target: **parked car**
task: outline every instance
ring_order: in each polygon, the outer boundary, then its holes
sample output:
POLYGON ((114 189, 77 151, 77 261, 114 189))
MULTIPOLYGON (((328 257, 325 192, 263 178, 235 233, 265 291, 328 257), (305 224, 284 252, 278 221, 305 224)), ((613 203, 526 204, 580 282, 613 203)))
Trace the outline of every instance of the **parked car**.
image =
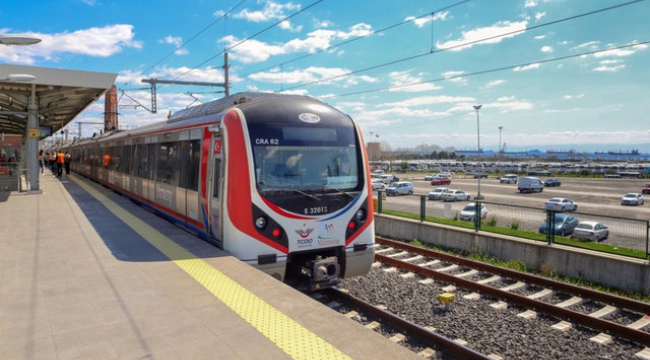
POLYGON ((607 227, 601 223, 593 221, 584 221, 579 223, 573 231, 572 236, 580 239, 584 239, 592 241, 598 241, 608 239, 609 231, 607 227))
POLYGON ((642 190, 642 194, 650 194, 650 183, 646 183, 642 190))
POLYGON ((644 203, 644 198, 642 194, 636 193, 627 193, 621 200, 621 204, 624 205, 643 205, 644 203))
POLYGON ((545 203, 545 207, 547 210, 562 211, 576 211, 578 207, 576 203, 569 199, 565 198, 552 198, 545 203))
POLYGON ((372 190, 385 190, 386 187, 384 183, 381 179, 373 179, 372 182, 372 190))
POLYGON ((424 180, 426 181, 430 181, 437 175, 433 174, 427 174, 429 175, 425 175, 424 180))
POLYGON ((561 181, 557 179, 553 178, 548 178, 550 179, 546 179, 543 184, 544 184, 545 187, 558 187, 561 185, 561 181))
MULTIPOLYGON (((466 205, 461 211, 459 215, 460 220, 473 221, 476 213, 476 204, 469 203, 471 204, 466 205)), ((485 218, 487 217, 487 213, 488 213, 486 206, 482 203, 480 205, 480 217, 484 219, 485 218)))
POLYGON ((500 181, 500 183, 512 183, 516 184, 518 180, 518 176, 514 174, 506 174, 499 179, 500 181))
POLYGON ((452 174, 449 172, 440 172, 437 176, 441 177, 442 178, 452 178, 452 174))
POLYGON ((451 184, 451 179, 449 178, 445 178, 436 176, 430 181, 431 185, 447 185, 451 184))
POLYGON ((535 177, 520 177, 518 185, 518 189, 520 193, 527 192, 531 193, 537 191, 542 192, 544 187, 543 183, 539 178, 535 177))
POLYGON ((444 201, 457 201, 462 200, 469 201, 471 197, 470 194, 463 191, 462 190, 450 189, 449 191, 442 194, 440 198, 444 201))
POLYGON ((451 189, 444 187, 438 187, 431 191, 428 195, 429 200, 440 200, 442 194, 447 192, 451 189))
POLYGON ((413 184, 412 182, 402 181, 404 182, 394 182, 389 185, 386 189, 386 194, 389 195, 408 195, 413 194, 414 189, 413 184))
POLYGON ((481 172, 477 173, 475 173, 474 176, 475 179, 482 178, 488 178, 488 177, 487 173, 481 172))
MULTIPOLYGON (((556 213, 554 217, 555 221, 555 226, 553 231, 555 235, 565 236, 572 233, 576 226, 578 225, 579 221, 576 217, 569 215, 560 213, 556 213)), ((545 219, 538 229, 539 233, 547 234, 547 224, 545 219)))
POLYGON ((391 174, 384 174, 380 176, 380 178, 385 184, 389 184, 393 182, 398 182, 399 180, 400 179, 396 176, 391 174))

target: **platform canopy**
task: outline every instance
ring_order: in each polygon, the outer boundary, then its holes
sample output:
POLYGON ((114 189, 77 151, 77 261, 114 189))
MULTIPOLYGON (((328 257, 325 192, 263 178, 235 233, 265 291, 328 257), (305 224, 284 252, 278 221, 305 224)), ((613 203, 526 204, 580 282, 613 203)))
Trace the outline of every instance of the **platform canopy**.
POLYGON ((56 133, 64 127, 85 109, 101 97, 114 84, 117 74, 14 65, 0 64, 0 133, 26 135, 28 123, 28 106, 33 92, 35 96, 37 108, 39 132, 40 139, 56 133))

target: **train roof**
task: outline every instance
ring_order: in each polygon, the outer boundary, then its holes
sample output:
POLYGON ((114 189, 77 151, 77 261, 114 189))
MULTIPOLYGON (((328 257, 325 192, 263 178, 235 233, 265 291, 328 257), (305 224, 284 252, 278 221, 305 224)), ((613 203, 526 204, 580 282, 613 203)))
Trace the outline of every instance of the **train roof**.
POLYGON ((206 103, 181 110, 175 113, 169 118, 168 122, 174 122, 189 118, 194 118, 222 112, 227 109, 253 99, 264 97, 277 96, 287 96, 285 95, 280 95, 272 93, 250 92, 242 92, 206 103))
POLYGON ((181 110, 175 113, 166 120, 147 125, 130 130, 115 130, 101 134, 97 134, 90 138, 82 139, 74 142, 73 145, 77 145, 99 141, 113 139, 117 140, 122 138, 164 131, 170 128, 176 128, 201 124, 210 121, 215 121, 221 117, 214 115, 236 106, 248 103, 257 99, 275 97, 280 97, 307 98, 304 96, 257 92, 242 92, 233 95, 181 110))

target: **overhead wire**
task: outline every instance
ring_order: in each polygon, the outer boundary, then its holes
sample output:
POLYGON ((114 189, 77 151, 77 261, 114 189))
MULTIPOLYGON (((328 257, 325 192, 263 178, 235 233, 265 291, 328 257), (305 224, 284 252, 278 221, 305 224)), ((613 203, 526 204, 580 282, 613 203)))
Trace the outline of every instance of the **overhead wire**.
POLYGON ((393 24, 388 26, 368 33, 330 46, 322 49, 281 62, 271 66, 242 75, 244 78, 249 76, 255 74, 279 67, 282 67, 287 64, 313 56, 321 53, 330 51, 337 48, 368 37, 372 36, 376 34, 385 32, 406 24, 409 24, 418 20, 431 16, 437 12, 441 12, 473 0, 463 0, 445 7, 427 13, 398 23, 393 24))
POLYGON ((437 82, 446 81, 480 75, 495 72, 513 69, 519 67, 524 67, 536 64, 540 64, 564 60, 572 58, 586 56, 609 51, 650 44, 650 40, 638 42, 596 50, 558 57, 554 58, 546 59, 511 65, 469 73, 450 76, 429 80, 420 81, 407 84, 403 84, 381 88, 362 91, 338 95, 328 95, 318 98, 325 99, 356 95, 374 92, 384 91, 437 82))
POLYGON ((297 89, 320 83, 327 82, 344 77, 381 68, 400 63, 435 54, 442 52, 472 45, 503 37, 560 23, 588 16, 641 2, 647 0, 635 0, 580 14, 561 19, 548 22, 523 29, 510 31, 505 33, 495 35, 459 44, 441 49, 429 51, 383 63, 360 69, 313 81, 289 87, 285 87, 275 92, 283 92, 289 90, 297 89))
MULTIPOLYGON (((141 73, 145 73, 164 61, 181 49, 193 41, 209 29, 220 21, 227 18, 227 16, 233 12, 247 0, 241 0, 240 2, 227 12, 199 31, 187 40, 183 42, 174 49, 152 65, 146 69, 141 73)), ((125 82, 124 86, 128 86, 134 79, 131 79, 125 82)))
POLYGON ((302 8, 298 11, 265 28, 250 36, 245 38, 231 46, 218 53, 204 61, 194 66, 187 71, 175 77, 175 79, 184 76, 216 58, 222 55, 226 52, 235 48, 241 45, 246 42, 251 40, 286 21, 304 12, 325 0, 318 0, 304 8, 302 8))

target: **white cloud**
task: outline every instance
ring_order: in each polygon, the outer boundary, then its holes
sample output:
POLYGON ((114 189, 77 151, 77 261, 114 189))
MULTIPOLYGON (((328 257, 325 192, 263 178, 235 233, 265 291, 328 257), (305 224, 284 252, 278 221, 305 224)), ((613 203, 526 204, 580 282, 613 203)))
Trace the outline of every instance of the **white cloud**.
POLYGON ((59 61, 62 54, 84 55, 94 57, 108 57, 120 52, 125 48, 142 49, 142 43, 134 40, 133 25, 118 24, 101 27, 96 27, 70 32, 52 34, 30 33, 27 34, 42 39, 40 43, 26 47, 11 47, 0 53, 0 60, 25 64, 34 64, 37 58, 42 58, 49 61, 59 61))
POLYGON ((240 12, 233 15, 233 18, 242 19, 253 22, 264 22, 282 19, 286 17, 285 11, 295 11, 301 8, 300 4, 286 3, 288 4, 281 4, 271 1, 267 1, 262 10, 253 10, 245 9, 240 12))
POLYGON ((524 66, 517 66, 512 70, 517 72, 520 71, 525 71, 533 69, 537 69, 540 68, 541 64, 539 63, 535 63, 533 64, 532 64, 524 66))
POLYGON ((187 49, 183 48, 177 48, 183 44, 183 41, 181 37, 167 36, 161 40, 159 41, 162 43, 174 45, 177 49, 175 50, 175 54, 180 55, 184 55, 188 54, 188 53, 187 49))
POLYGON ((499 80, 494 80, 487 83, 487 84, 483 87, 487 89, 501 85, 505 83, 505 81, 501 79, 497 79, 499 80))
POLYGON ((359 82, 376 82, 376 79, 368 76, 362 76, 358 77, 350 76, 343 76, 351 72, 347 69, 341 68, 336 68, 316 67, 312 66, 305 69, 286 71, 282 71, 278 67, 269 71, 256 73, 249 75, 250 79, 263 82, 275 84, 298 84, 319 82, 321 84, 331 84, 337 82, 342 82, 346 84, 355 84, 359 82))
POLYGON ((412 75, 410 69, 405 71, 395 71, 388 74, 390 81, 391 87, 398 87, 390 91, 397 91, 416 92, 437 90, 442 88, 432 83, 422 83, 423 79, 423 74, 412 75))
POLYGON ((384 103, 378 106, 383 107, 413 107, 447 103, 470 102, 474 100, 473 98, 469 97, 450 96, 444 95, 439 96, 420 96, 397 102, 388 103, 384 103))
POLYGON ((454 51, 458 51, 469 48, 478 44, 491 44, 498 43, 507 38, 511 38, 524 32, 527 25, 526 21, 517 22, 503 21, 489 27, 479 28, 463 32, 459 40, 452 40, 442 43, 436 43, 436 47, 439 49, 448 49, 454 51))
POLYGON ((541 49, 542 52, 547 53, 552 53, 554 51, 552 47, 550 46, 543 46, 541 49))
POLYGON ((347 31, 340 31, 320 29, 309 33, 305 39, 294 39, 282 44, 277 45, 266 43, 253 39, 244 41, 233 36, 227 36, 219 40, 227 45, 226 46, 231 48, 229 52, 232 58, 243 63, 254 63, 266 61, 272 56, 277 55, 303 52, 310 53, 325 49, 331 46, 332 42, 336 40, 344 40, 355 37, 364 36, 372 32, 371 26, 366 24, 361 23, 353 26, 347 31))
POLYGON ((567 94, 562 97, 562 99, 567 100, 579 99, 584 98, 584 94, 572 95, 567 94))
POLYGON ((593 69, 594 71, 603 72, 616 72, 625 68, 627 66, 623 64, 614 66, 603 65, 599 66, 593 69))
POLYGON ((409 21, 413 20, 413 22, 417 27, 421 28, 426 25, 432 21, 440 20, 443 21, 447 20, 449 14, 448 10, 443 12, 435 13, 434 12, 433 17, 429 16, 417 18, 413 16, 410 16, 405 19, 405 21, 409 21))

